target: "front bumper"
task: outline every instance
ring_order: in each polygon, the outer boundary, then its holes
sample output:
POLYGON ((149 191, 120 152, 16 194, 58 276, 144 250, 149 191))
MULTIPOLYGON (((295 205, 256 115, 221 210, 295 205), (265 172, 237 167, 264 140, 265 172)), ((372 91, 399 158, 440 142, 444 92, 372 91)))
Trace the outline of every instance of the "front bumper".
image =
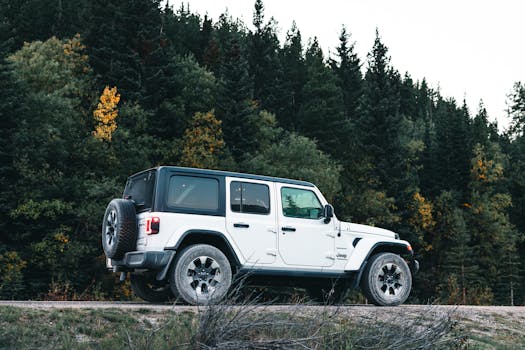
POLYGON ((168 266, 172 259, 175 253, 174 249, 164 251, 134 251, 126 253, 123 259, 121 260, 108 259, 107 266, 115 272, 128 271, 138 269, 157 270, 161 270, 168 266))

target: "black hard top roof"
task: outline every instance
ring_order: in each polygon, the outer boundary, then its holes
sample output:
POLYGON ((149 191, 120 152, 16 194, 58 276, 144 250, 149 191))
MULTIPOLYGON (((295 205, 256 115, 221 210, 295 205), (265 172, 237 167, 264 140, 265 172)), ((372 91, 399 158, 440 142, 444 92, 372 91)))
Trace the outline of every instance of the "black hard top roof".
POLYGON ((164 170, 182 172, 180 173, 202 174, 219 176, 232 177, 257 180, 283 183, 311 187, 316 187, 312 183, 305 181, 297 180, 275 177, 242 173, 223 171, 217 170, 203 169, 182 167, 172 166, 161 166, 143 171, 131 176, 132 177, 141 173, 152 170, 164 170))

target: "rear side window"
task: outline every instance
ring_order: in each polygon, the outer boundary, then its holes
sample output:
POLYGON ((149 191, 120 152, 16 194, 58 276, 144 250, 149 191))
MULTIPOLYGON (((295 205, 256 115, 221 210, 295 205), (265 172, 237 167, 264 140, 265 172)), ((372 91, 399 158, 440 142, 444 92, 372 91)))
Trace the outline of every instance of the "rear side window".
POLYGON ((270 202, 269 189, 267 185, 234 181, 230 185, 230 192, 231 210, 235 212, 257 214, 268 214, 270 211, 270 202))
POLYGON ((126 184, 124 192, 124 198, 128 198, 134 201, 139 211, 151 209, 153 204, 153 196, 155 185, 156 171, 152 170, 144 173, 139 174, 129 178, 126 184))
POLYGON ((189 209, 195 210, 214 211, 219 210, 219 182, 217 179, 211 178, 175 175, 170 178, 169 183, 167 201, 167 205, 172 208, 189 209))

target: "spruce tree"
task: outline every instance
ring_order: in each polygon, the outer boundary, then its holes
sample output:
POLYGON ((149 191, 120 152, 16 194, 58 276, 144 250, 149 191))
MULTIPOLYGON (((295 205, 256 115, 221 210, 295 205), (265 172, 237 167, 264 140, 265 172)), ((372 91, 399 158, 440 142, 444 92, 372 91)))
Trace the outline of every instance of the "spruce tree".
POLYGON ((89 15, 92 20, 87 25, 87 36, 85 41, 87 46, 91 65, 97 75, 100 88, 106 85, 117 86, 121 92, 124 100, 129 99, 139 101, 150 107, 154 107, 163 99, 165 78, 164 68, 167 63, 163 46, 165 42, 161 28, 162 24, 160 5, 160 0, 141 0, 132 2, 121 0, 109 3, 99 0, 91 2, 89 15))
POLYGON ((502 190, 500 186, 504 179, 505 160, 497 144, 491 144, 486 148, 478 143, 474 149, 474 157, 472 158, 471 179, 469 186, 471 191, 470 195, 468 225, 472 233, 474 253, 477 257, 481 273, 478 279, 482 286, 491 290, 494 294, 496 303, 508 303, 508 296, 516 275, 510 272, 514 263, 512 252, 515 251, 518 237, 515 229, 509 219, 508 212, 512 204, 511 196, 502 190), (501 270, 506 270, 508 274, 502 274, 501 270))
POLYGON ((261 107, 272 112, 276 112, 278 106, 278 102, 281 97, 281 90, 282 72, 278 55, 279 49, 279 41, 277 37, 277 31, 276 24, 273 18, 267 23, 264 22, 264 6, 261 0, 256 0, 253 19, 253 23, 255 30, 249 34, 248 41, 248 54, 249 72, 253 83, 254 97, 258 102, 261 107))
POLYGON ((288 32, 280 54, 281 65, 283 68, 283 82, 282 80, 283 93, 280 102, 280 106, 276 112, 279 123, 285 128, 289 130, 297 130, 298 124, 298 116, 300 108, 302 104, 302 90, 306 82, 307 70, 304 60, 303 53, 303 48, 301 34, 294 21, 292 26, 288 32))
POLYGON ((349 43, 350 35, 343 25, 339 38, 339 45, 336 49, 338 58, 337 61, 333 60, 331 62, 332 69, 334 70, 339 79, 340 86, 342 91, 345 109, 345 114, 346 118, 352 121, 357 120, 359 103, 363 92, 363 83, 361 71, 361 62, 354 50, 355 50, 355 43, 349 43))
POLYGON ((513 91, 509 95, 508 108, 508 112, 510 119, 511 117, 510 133, 516 136, 523 136, 525 133, 525 84, 520 82, 516 82, 513 87, 513 91))
POLYGON ((443 191, 436 200, 436 221, 438 224, 433 233, 431 261, 432 265, 429 273, 439 278, 433 279, 434 285, 440 292, 440 298, 450 304, 468 304, 471 291, 477 281, 477 274, 479 273, 472 245, 472 240, 465 217, 464 211, 460 209, 457 196, 453 192, 443 191))
POLYGON ((465 110, 458 108, 454 100, 443 100, 439 95, 436 104, 436 108, 433 118, 435 125, 435 148, 431 149, 433 159, 435 163, 429 164, 428 173, 432 178, 430 181, 432 185, 430 192, 434 195, 438 194, 441 190, 452 190, 461 193, 464 199, 467 194, 465 190, 469 181, 469 175, 471 152, 469 127, 470 123, 470 119, 465 110))
POLYGON ((348 150, 347 145, 350 138, 351 123, 345 118, 344 111, 343 95, 336 76, 332 71, 325 63, 322 51, 316 38, 314 38, 307 49, 306 54, 305 61, 307 69, 307 80, 302 91, 302 104, 299 113, 298 130, 309 138, 316 139, 321 150, 337 158, 342 158, 348 150))
POLYGON ((248 72, 248 63, 244 55, 243 49, 238 41, 234 40, 230 43, 230 47, 225 57, 220 72, 221 80, 219 84, 219 91, 217 101, 217 116, 222 122, 225 142, 235 159, 239 161, 245 153, 249 154, 253 152, 257 149, 258 143, 256 137, 258 126, 257 104, 253 101, 253 85, 248 72))
POLYGON ((373 167, 369 177, 375 180, 376 188, 386 188, 388 195, 394 195, 399 190, 395 180, 399 178, 402 165, 401 159, 402 152, 399 138, 402 118, 399 111, 400 103, 399 89, 400 81, 399 73, 391 66, 387 48, 382 42, 377 31, 374 46, 368 56, 368 66, 365 76, 364 89, 362 103, 360 107, 361 112, 357 124, 357 130, 359 130, 360 146, 364 155, 368 157, 373 167))

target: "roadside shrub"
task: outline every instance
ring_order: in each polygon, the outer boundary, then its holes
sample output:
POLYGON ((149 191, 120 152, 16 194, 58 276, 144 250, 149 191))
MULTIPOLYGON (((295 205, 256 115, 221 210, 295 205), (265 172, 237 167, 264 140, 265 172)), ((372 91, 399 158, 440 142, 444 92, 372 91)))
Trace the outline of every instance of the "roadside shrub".
POLYGON ((22 270, 27 266, 27 262, 21 259, 17 252, 13 251, 7 251, 0 254, 0 299, 15 299, 20 296, 20 292, 24 289, 22 270))

